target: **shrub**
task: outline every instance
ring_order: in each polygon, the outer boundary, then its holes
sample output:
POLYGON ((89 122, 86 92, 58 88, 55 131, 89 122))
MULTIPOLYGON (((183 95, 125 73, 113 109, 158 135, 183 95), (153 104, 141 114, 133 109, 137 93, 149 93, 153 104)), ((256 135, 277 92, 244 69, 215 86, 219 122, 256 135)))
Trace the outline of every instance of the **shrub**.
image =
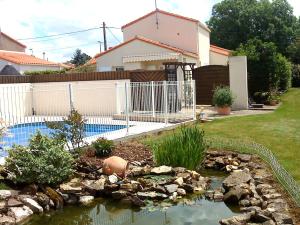
POLYGON ((229 87, 224 87, 218 86, 214 91, 213 100, 213 104, 219 107, 231 106, 233 103, 233 99, 234 101, 233 95, 229 87))
POLYGON ((9 155, 6 160, 5 168, 9 171, 10 177, 15 183, 24 183, 29 184, 33 183, 42 184, 52 185, 60 183, 67 179, 71 176, 73 172, 73 168, 74 160, 72 156, 69 152, 64 149, 64 143, 58 141, 50 138, 38 132, 36 135, 31 138, 30 143, 28 147, 16 146, 9 150, 9 155))
POLYGON ((288 90, 291 86, 292 67, 291 63, 285 57, 280 54, 277 54, 276 60, 275 73, 278 75, 279 79, 279 89, 282 90, 288 90))
POLYGON ((56 74, 65 74, 67 70, 68 69, 64 69, 62 70, 52 70, 36 71, 25 71, 24 74, 27 75, 41 75, 56 74))
POLYGON ((114 145, 113 141, 105 139, 106 138, 98 138, 97 140, 92 143, 92 145, 95 149, 96 156, 101 157, 110 155, 114 147, 114 145))
POLYGON ((300 87, 300 64, 295 64, 294 66, 293 64, 292 71, 292 86, 295 87, 300 87))
POLYGON ((204 139, 204 131, 199 128, 195 126, 189 127, 184 126, 180 130, 180 132, 164 137, 156 143, 152 145, 152 147, 156 164, 160 165, 177 166, 185 167, 189 169, 196 169, 202 162, 204 158, 204 154, 208 146, 207 145, 204 139))
POLYGON ((275 44, 271 42, 264 42, 258 39, 251 39, 245 44, 241 44, 234 54, 235 55, 243 55, 247 56, 248 72, 248 80, 249 92, 252 97, 255 92, 269 92, 273 89, 280 90, 286 90, 290 87, 291 79, 291 65, 289 61, 282 55, 278 52, 275 44))
POLYGON ((52 137, 57 140, 65 143, 70 151, 81 147, 85 144, 83 140, 85 132, 84 129, 86 121, 79 112, 73 109, 68 117, 63 119, 63 121, 58 121, 53 122, 47 121, 46 124, 50 129, 53 129, 53 132, 51 132, 52 137))

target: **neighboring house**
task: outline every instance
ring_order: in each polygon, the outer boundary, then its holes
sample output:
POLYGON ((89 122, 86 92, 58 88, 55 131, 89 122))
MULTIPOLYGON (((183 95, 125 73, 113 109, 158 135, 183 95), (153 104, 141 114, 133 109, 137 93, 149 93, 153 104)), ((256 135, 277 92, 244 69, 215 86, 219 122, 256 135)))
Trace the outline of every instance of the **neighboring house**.
POLYGON ((10 51, 6 51, 0 50, 0 72, 6 65, 10 65, 14 67, 19 73, 24 74, 25 71, 34 71, 55 70, 60 70, 64 68, 61 64, 41 59, 34 56, 28 55, 26 53, 20 52, 10 51))
POLYGON ((19 52, 25 52, 26 46, 18 41, 14 39, 6 34, 0 31, 0 50, 14 51, 19 52))
POLYGON ((179 62, 194 63, 198 66, 211 65, 210 61, 215 62, 220 61, 222 65, 227 64, 223 62, 228 60, 229 53, 224 61, 217 59, 226 56, 221 52, 212 52, 214 47, 210 45, 210 30, 198 20, 167 12, 157 9, 127 24, 122 27, 124 42, 105 51, 96 55, 97 71, 133 70, 141 69, 152 70, 163 69, 163 62, 179 62))
POLYGON ((221 48, 217 46, 213 45, 211 45, 210 48, 210 65, 228 65, 229 57, 231 55, 231 51, 227 49, 221 48))

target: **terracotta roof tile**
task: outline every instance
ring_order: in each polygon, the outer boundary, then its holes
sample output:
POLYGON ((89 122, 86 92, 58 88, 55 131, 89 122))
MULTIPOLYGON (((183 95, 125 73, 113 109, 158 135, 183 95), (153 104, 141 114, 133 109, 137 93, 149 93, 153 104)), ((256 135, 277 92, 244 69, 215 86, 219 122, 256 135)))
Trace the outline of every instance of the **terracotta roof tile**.
POLYGON ((59 63, 56 63, 48 61, 38 58, 34 56, 28 55, 27 54, 22 52, 4 51, 0 50, 0 60, 2 59, 16 64, 29 65, 42 65, 55 66, 59 66, 59 63))
POLYGON ((232 51, 224 48, 219 47, 214 45, 210 45, 210 51, 220 54, 227 56, 231 55, 232 51))
POLYGON ((128 23, 122 26, 121 29, 123 29, 143 19, 147 17, 152 15, 157 12, 170 16, 171 16, 185 20, 198 23, 199 25, 205 29, 210 32, 210 29, 205 25, 198 20, 191 18, 176 14, 165 11, 158 9, 155 10, 143 16, 128 23))
POLYGON ((142 41, 146 43, 152 44, 160 47, 174 51, 182 54, 188 56, 195 58, 198 58, 198 55, 195 53, 186 51, 182 49, 177 48, 163 43, 156 41, 140 36, 137 36, 133 38, 120 44, 113 47, 104 52, 98 54, 93 58, 97 58, 108 53, 129 43, 136 40, 142 41))
POLYGON ((6 34, 2 32, 0 32, 0 35, 2 35, 14 42, 23 47, 26 48, 26 46, 15 39, 6 34))

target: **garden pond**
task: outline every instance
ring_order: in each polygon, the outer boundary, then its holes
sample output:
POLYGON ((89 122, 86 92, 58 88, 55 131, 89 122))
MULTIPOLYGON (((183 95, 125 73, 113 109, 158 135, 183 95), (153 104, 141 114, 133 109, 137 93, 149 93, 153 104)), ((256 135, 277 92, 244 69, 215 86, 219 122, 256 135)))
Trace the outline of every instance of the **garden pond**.
MULTIPOLYGON (((207 201, 203 196, 197 195, 193 195, 188 198, 181 199, 176 205, 164 202, 154 206, 150 202, 145 208, 137 208, 127 207, 116 201, 105 199, 98 199, 88 206, 68 206, 59 211, 54 211, 40 215, 33 215, 28 222, 24 223, 24 225, 161 225, 197 225, 215 225, 219 224, 219 220, 230 217, 239 213, 237 209, 228 207, 224 202, 207 201)), ((206 176, 211 178, 211 190, 220 187, 224 178, 225 174, 220 172, 204 170, 206 171, 200 171, 201 175, 206 176)))

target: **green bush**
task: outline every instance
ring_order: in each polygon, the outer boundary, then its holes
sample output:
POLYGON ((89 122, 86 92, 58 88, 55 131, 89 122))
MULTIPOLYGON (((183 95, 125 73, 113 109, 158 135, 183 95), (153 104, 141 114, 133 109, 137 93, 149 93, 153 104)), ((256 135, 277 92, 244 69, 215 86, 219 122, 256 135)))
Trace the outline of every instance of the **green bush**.
POLYGON ((231 106, 233 103, 233 99, 234 101, 233 95, 229 87, 223 87, 219 86, 214 90, 213 99, 213 104, 219 107, 231 106))
POLYGON ((67 179, 73 174, 73 170, 74 160, 72 156, 69 152, 64 149, 64 143, 58 141, 50 138, 38 132, 36 135, 31 138, 30 143, 28 147, 16 146, 9 150, 9 156, 7 157, 5 166, 8 171, 10 175, 10 179, 16 183, 27 184, 32 184, 30 183, 53 185, 58 184, 67 179))
POLYGON ((70 151, 73 151, 81 147, 85 144, 83 139, 85 134, 84 128, 85 126, 86 121, 81 114, 77 111, 73 109, 72 109, 68 117, 63 119, 63 121, 46 121, 46 126, 53 130, 51 133, 52 137, 57 140, 65 143, 70 151))
POLYGON ((279 89, 282 90, 288 90, 291 86, 292 67, 291 63, 287 60, 288 59, 280 54, 277 54, 276 60, 275 73, 278 74, 279 80, 279 89))
POLYGON ((243 55, 247 56, 248 74, 248 78, 249 94, 253 97, 254 93, 259 92, 269 92, 272 90, 286 90, 290 87, 291 79, 291 65, 287 59, 278 52, 275 44, 271 42, 264 42, 260 40, 256 39, 249 39, 246 44, 241 44, 234 54, 235 55, 243 55))
POLYGON ((96 156, 101 157, 110 155, 114 147, 114 145, 113 141, 105 139, 106 138, 98 138, 97 140, 92 143, 92 145, 95 149, 96 156))
POLYGON ((185 126, 180 129, 180 132, 172 134, 162 138, 152 145, 152 149, 154 154, 154 158, 157 165, 165 165, 177 167, 177 166, 184 167, 190 169, 195 169, 200 166, 204 158, 205 154, 204 154, 208 146, 204 138, 204 131, 196 126, 189 127, 185 126))
POLYGON ((41 75, 56 74, 65 74, 67 70, 68 69, 64 69, 62 70, 52 70, 36 71, 25 71, 24 74, 27 75, 41 75))
POLYGON ((293 64, 292 71, 292 86, 295 87, 300 87, 300 64, 295 64, 294 66, 293 64))

